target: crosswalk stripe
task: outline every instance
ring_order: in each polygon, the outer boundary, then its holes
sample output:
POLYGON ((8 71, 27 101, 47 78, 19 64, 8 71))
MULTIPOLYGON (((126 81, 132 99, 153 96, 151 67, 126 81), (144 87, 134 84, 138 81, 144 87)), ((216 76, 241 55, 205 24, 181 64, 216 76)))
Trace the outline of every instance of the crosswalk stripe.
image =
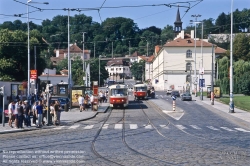
POLYGON ((130 129, 137 129, 138 127, 138 125, 136 124, 130 124, 130 129))
POLYGON ((178 128, 182 130, 187 128, 182 125, 176 125, 177 129, 178 128))
POLYGON ((206 126, 210 129, 215 130, 220 130, 212 126, 206 126))
POLYGON ((75 129, 79 127, 81 125, 72 125, 74 126, 70 126, 69 129, 75 129))
POLYGON ((159 126, 165 129, 169 129, 170 128, 166 125, 161 125, 159 126))
POLYGON ((144 125, 145 127, 145 129, 152 129, 152 126, 150 125, 144 125))
POLYGON ((62 129, 67 126, 59 126, 52 129, 58 129, 56 130, 60 129, 62 129))
POLYGON ((103 129, 108 129, 109 124, 104 124, 102 128, 103 129))
POLYGON ((122 127, 122 124, 115 124, 115 127, 113 128, 118 129, 122 129, 123 125, 122 127))
POLYGON ((83 128, 85 129, 92 129, 94 125, 88 125, 83 128))
POLYGON ((240 128, 235 128, 236 130, 244 132, 250 132, 250 131, 240 128))
POLYGON ((196 129, 201 130, 201 128, 195 125, 189 125, 193 128, 196 129))
POLYGON ((221 128, 228 131, 235 131, 236 133, 236 131, 231 129, 227 127, 219 127, 221 128))

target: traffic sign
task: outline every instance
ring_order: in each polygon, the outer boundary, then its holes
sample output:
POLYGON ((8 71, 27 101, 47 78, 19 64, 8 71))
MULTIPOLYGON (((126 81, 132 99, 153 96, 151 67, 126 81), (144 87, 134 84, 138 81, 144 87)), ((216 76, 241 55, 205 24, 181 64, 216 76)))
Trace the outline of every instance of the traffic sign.
POLYGON ((37 70, 30 70, 30 79, 37 79, 37 70))
POLYGON ((205 87, 205 79, 199 79, 199 86, 201 87, 205 87))

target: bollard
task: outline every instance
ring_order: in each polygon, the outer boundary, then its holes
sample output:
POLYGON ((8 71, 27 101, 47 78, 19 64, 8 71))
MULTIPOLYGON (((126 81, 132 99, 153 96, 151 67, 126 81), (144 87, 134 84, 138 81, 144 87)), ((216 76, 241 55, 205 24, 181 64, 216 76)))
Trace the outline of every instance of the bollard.
POLYGON ((173 111, 175 111, 175 100, 173 100, 173 111))

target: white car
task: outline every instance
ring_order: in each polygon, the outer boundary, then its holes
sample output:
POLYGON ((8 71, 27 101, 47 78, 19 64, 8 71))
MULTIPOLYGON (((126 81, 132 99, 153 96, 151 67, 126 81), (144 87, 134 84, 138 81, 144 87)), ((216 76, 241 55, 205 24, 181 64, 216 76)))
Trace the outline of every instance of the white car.
POLYGON ((166 95, 171 95, 172 91, 172 89, 171 91, 170 89, 166 91, 166 95))
POLYGON ((132 92, 133 90, 133 88, 128 88, 128 91, 132 92))

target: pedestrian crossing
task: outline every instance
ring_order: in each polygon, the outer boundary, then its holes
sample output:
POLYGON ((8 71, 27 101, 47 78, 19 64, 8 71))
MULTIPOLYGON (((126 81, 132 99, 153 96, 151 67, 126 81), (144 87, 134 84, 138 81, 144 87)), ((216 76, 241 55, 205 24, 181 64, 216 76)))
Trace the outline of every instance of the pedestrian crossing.
MULTIPOLYGON (((184 125, 176 124, 175 127, 181 130, 185 130, 186 131, 190 130, 203 131, 208 130, 212 131, 229 132, 237 132, 250 133, 250 130, 242 129, 244 128, 219 126, 218 127, 212 126, 205 126, 201 127, 197 125, 191 124, 193 125, 184 125)), ((70 126, 58 126, 52 129, 58 130, 63 129, 73 130, 81 128, 82 129, 86 130, 90 130, 96 128, 100 128, 100 127, 105 130, 110 129, 118 130, 122 130, 123 126, 122 122, 117 124, 105 124, 102 126, 99 125, 101 124, 89 125, 83 125, 77 124, 70 126)), ((125 124, 125 126, 126 130, 131 129, 129 130, 144 129, 153 129, 153 126, 149 124, 140 125, 136 124, 125 124)), ((173 129, 172 125, 169 125, 161 124, 157 126, 155 126, 155 127, 168 130, 171 129, 173 129)))

